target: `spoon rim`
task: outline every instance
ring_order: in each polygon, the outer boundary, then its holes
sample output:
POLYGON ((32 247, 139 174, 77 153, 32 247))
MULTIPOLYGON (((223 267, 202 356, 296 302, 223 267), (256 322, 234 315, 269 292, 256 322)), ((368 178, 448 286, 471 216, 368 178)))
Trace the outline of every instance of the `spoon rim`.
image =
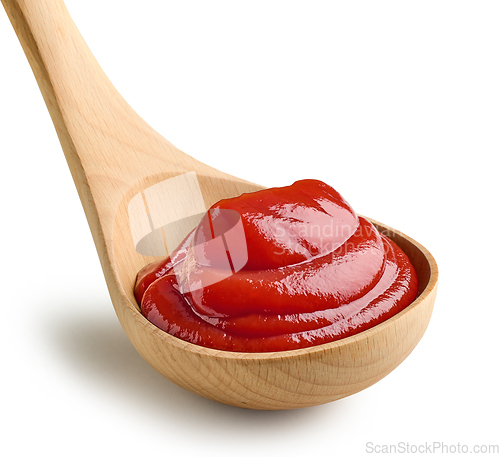
POLYGON ((183 340, 168 333, 154 325, 141 314, 139 305, 131 302, 120 283, 122 297, 127 303, 127 307, 142 326, 144 330, 163 340, 165 344, 174 345, 180 349, 202 356, 208 356, 220 359, 235 359, 258 360, 264 361, 289 359, 306 355, 313 356, 327 351, 349 346, 371 338, 378 333, 383 332, 416 308, 428 298, 437 287, 438 279, 438 269, 436 261, 430 252, 421 244, 404 233, 376 220, 366 217, 365 218, 374 224, 379 232, 383 231, 404 238, 424 256, 429 269, 429 277, 425 286, 414 301, 398 313, 386 320, 370 328, 356 334, 330 342, 303 348, 281 351, 259 352, 243 352, 229 351, 205 347, 183 340))

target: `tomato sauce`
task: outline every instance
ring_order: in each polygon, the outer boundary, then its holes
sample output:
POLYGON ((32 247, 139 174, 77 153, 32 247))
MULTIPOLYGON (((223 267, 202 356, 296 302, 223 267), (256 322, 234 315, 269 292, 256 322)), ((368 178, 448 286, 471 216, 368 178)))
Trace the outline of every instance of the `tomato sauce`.
POLYGON ((210 348, 239 352, 264 352, 290 350, 326 343, 353 335, 372 327, 398 313, 416 298, 418 286, 417 275, 407 256, 394 242, 378 232, 368 220, 357 215, 341 195, 331 187, 318 180, 301 180, 288 187, 267 189, 220 201, 209 209, 198 226, 167 259, 147 266, 138 273, 135 289, 135 296, 145 317, 161 329, 185 341, 210 348))

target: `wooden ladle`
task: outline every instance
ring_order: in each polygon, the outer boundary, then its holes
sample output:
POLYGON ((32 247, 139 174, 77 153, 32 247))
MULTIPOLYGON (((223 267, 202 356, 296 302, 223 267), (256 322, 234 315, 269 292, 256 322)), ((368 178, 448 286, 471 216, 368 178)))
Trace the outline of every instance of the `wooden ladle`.
MULTIPOLYGON (((157 258, 139 254, 135 247, 129 221, 128 204, 135 195, 155 184, 186 173, 195 171, 206 208, 221 199, 260 189, 257 185, 223 173, 188 156, 162 137, 131 109, 108 80, 81 37, 62 0, 1 0, 7 12, 31 65, 56 129, 90 226, 116 313, 126 334, 138 351, 153 367, 170 380, 191 391, 217 401, 241 407, 259 409, 291 409, 326 403, 358 392, 384 377, 407 357, 424 333, 431 315, 437 287, 437 267, 430 253, 419 244, 403 234, 376 222, 377 228, 393 239, 407 253, 418 272, 421 286, 418 298, 399 314, 369 330, 336 342, 299 350, 271 353, 240 353, 212 350, 182 341, 158 329, 142 316, 133 295, 133 286, 138 269, 157 258)), ((168 200, 183 198, 174 188, 168 200)))

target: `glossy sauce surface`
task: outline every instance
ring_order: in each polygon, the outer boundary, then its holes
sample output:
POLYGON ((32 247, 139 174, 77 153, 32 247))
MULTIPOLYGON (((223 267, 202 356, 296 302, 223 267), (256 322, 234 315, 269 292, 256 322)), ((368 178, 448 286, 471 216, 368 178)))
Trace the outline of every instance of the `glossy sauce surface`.
POLYGON ((239 352, 264 352, 297 349, 337 340, 361 332, 393 316, 416 298, 418 285, 416 272, 406 256, 396 244, 379 233, 369 221, 356 215, 347 202, 330 186, 315 180, 303 180, 282 188, 272 188, 221 201, 212 206, 198 226, 166 260, 146 266, 138 273, 135 295, 144 316, 158 327, 178 338, 206 347, 239 352))

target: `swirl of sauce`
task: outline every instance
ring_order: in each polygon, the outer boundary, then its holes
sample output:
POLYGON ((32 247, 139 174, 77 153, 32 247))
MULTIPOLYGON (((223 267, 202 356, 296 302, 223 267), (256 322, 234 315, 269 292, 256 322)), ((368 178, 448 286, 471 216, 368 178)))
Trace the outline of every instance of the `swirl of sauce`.
POLYGON ((264 352, 290 350, 331 342, 355 334, 372 327, 398 313, 416 298, 418 286, 417 275, 406 254, 392 241, 378 232, 368 220, 357 216, 350 206, 333 188, 317 180, 303 180, 286 187, 267 189, 220 201, 211 207, 198 226, 167 259, 144 267, 138 274, 134 293, 143 315, 159 328, 185 341, 211 348, 239 352, 264 352))

